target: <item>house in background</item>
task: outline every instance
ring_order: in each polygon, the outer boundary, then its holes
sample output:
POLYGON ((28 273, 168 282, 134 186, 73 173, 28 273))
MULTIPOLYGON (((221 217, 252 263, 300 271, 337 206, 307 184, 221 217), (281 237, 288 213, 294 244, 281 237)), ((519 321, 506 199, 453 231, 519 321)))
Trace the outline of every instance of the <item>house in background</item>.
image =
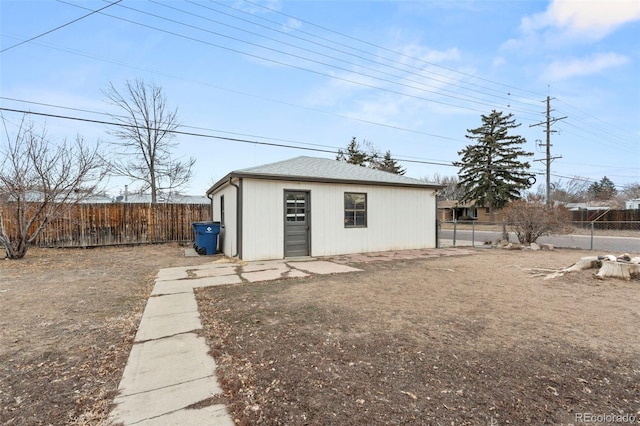
POLYGON ((636 198, 638 199, 631 199, 626 201, 625 204, 625 209, 629 210, 633 210, 640 209, 640 198, 636 198))
MULTIPOLYGON (((456 200, 444 200, 438 202, 438 219, 445 222, 474 220, 480 222, 491 222, 489 208, 477 206, 474 201, 468 202, 460 202, 456 200)), ((502 221, 500 211, 494 211, 494 222, 502 221)))
MULTIPOLYGON (((157 204, 209 204, 210 200, 204 196, 185 195, 179 194, 174 194, 169 197, 160 194, 157 199, 157 204)), ((137 204, 151 203, 152 198, 151 194, 147 193, 130 192, 113 197, 113 202, 137 204)))
POLYGON ((302 156, 288 160, 230 172, 207 191, 207 196, 211 199, 213 220, 221 223, 220 249, 225 255, 246 260, 264 260, 303 256, 321 256, 436 247, 436 191, 444 186, 329 159, 302 156))

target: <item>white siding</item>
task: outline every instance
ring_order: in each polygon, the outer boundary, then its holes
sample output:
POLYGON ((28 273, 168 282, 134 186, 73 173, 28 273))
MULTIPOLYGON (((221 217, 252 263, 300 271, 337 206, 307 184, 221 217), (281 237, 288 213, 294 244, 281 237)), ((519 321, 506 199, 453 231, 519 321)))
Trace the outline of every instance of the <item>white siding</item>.
MULTIPOLYGON (((310 191, 311 221, 311 256, 317 256, 436 247, 435 229, 436 215, 434 189, 414 188, 277 181, 243 179, 243 234, 242 256, 243 260, 263 260, 284 258, 284 237, 283 200, 284 190, 310 191), (344 195, 345 191, 367 193, 367 228, 344 228, 344 195)), ((226 216, 229 222, 231 208, 230 197, 225 196, 226 216)), ((219 197, 217 192, 213 201, 219 197)), ((224 238, 226 247, 228 238, 224 238)))
POLYGON ((282 182, 275 181, 255 180, 243 179, 242 188, 243 198, 242 237, 243 241, 242 248, 242 260, 251 260, 280 259, 284 257, 284 231, 283 208, 283 190, 287 185, 282 182))
POLYGON ((213 194, 212 198, 213 202, 212 213, 213 221, 222 222, 220 204, 221 196, 224 196, 224 206, 225 210, 224 215, 224 223, 221 223, 220 245, 220 249, 226 256, 233 257, 238 255, 237 228, 237 189, 230 185, 226 185, 213 194))

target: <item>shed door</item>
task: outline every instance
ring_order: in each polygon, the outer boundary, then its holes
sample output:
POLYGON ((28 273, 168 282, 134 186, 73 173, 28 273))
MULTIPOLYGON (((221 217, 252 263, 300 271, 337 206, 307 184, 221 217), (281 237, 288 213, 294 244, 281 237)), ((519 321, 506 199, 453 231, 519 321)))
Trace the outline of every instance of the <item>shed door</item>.
POLYGON ((309 206, 310 196, 309 192, 301 191, 285 191, 284 197, 285 201, 284 212, 285 216, 284 237, 284 257, 310 256, 309 244, 310 236, 310 227, 309 206))

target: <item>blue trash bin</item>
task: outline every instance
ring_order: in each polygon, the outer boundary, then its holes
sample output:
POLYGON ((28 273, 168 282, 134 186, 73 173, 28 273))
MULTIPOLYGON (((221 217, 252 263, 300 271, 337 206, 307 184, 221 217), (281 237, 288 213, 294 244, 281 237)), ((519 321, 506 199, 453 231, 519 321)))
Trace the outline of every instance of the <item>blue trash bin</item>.
POLYGON ((199 255, 214 255, 217 251, 218 236, 220 232, 220 222, 205 221, 207 222, 192 222, 195 239, 194 248, 199 255))

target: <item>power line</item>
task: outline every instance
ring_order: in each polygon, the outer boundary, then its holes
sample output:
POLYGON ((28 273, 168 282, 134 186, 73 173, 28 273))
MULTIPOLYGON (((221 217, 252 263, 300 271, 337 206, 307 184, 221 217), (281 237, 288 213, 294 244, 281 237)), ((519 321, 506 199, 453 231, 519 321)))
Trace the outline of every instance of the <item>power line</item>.
POLYGON ((530 93, 536 96, 541 96, 541 94, 536 92, 497 82, 447 67, 405 54, 370 42, 340 32, 288 14, 284 13, 272 8, 254 2, 249 0, 244 0, 245 2, 274 13, 282 15, 288 18, 294 19, 321 29, 358 42, 410 59, 418 61, 423 63, 429 65, 469 77, 484 81, 504 87, 508 89, 513 89, 530 93))
MULTIPOLYGON (((376 57, 378 56, 360 49, 350 46, 295 28, 288 32, 277 29, 212 8, 192 1, 187 2, 200 7, 268 30, 274 32, 311 44, 347 55, 388 68, 414 75, 430 80, 482 94, 509 101, 513 104, 514 99, 470 88, 466 86, 448 81, 417 73, 405 68, 411 68, 421 71, 425 71, 421 68, 406 64, 402 64, 404 68, 394 65, 399 63, 396 61, 389 60, 393 65, 386 64, 380 61, 348 52, 345 50, 335 47, 335 45, 341 46, 376 57), (334 45, 330 45, 324 44, 308 38, 298 36, 292 33, 292 31, 299 32, 327 41, 334 45)), ((344 62, 355 66, 362 67, 362 65, 347 61, 304 48, 276 39, 216 20, 209 18, 172 6, 167 5, 154 0, 148 0, 155 4, 212 22, 283 44, 344 62)), ((440 88, 429 83, 428 84, 398 76, 394 74, 380 71, 370 67, 364 68, 420 84, 424 84, 430 87, 440 88)), ((280 25, 280 23, 261 17, 257 17, 268 22, 280 25)), ((515 101, 530 106, 532 102, 515 101)), ((503 95, 505 92, 499 92, 493 89, 484 89, 493 90, 503 95)), ((236 10, 232 6, 224 5, 226 7, 236 10)), ((484 88, 485 87, 473 84, 472 85, 484 88)), ((449 91, 445 89, 445 91, 452 93, 458 93, 449 91)), ((242 11, 238 11, 247 14, 249 13, 242 11)), ((441 74, 434 73, 436 76, 441 74)), ((476 99, 482 98, 472 97, 476 99)))
MULTIPOLYGON (((290 53, 275 49, 235 37, 230 36, 179 21, 175 19, 165 17, 130 7, 121 5, 120 7, 190 28, 227 38, 257 47, 311 62, 316 64, 331 67, 343 71, 379 80, 384 82, 439 95, 443 92, 454 93, 446 89, 438 91, 429 90, 385 78, 378 77, 306 57, 290 53)), ((283 41, 253 32, 218 21, 213 21, 219 24, 251 34, 278 43, 333 60, 342 62, 371 71, 392 77, 429 87, 434 87, 433 85, 427 84, 390 73, 372 68, 365 65, 359 64, 305 48, 283 41)), ((473 96, 467 95, 468 99, 453 95, 446 95, 450 98, 460 100, 467 102, 472 102, 487 106, 494 106, 496 105, 486 103, 484 99, 473 96)), ((171 6, 165 6, 175 10, 185 13, 190 13, 171 6)), ((192 14, 201 18, 201 16, 192 14)))
MULTIPOLYGON (((461 141, 456 139, 447 137, 440 135, 425 132, 421 132, 396 126, 380 123, 370 120, 366 120, 344 115, 332 113, 316 109, 288 103, 277 100, 271 99, 267 99, 267 100, 280 103, 299 108, 302 108, 326 114, 328 114, 366 123, 398 130, 410 132, 427 136, 439 138, 448 140, 461 141)), ((200 84, 206 84, 210 86, 215 87, 221 90, 225 90, 233 92, 242 94, 246 96, 250 96, 260 98, 260 97, 252 94, 248 94, 243 92, 235 91, 225 88, 218 87, 207 83, 200 82, 200 84)), ((103 58, 98 58, 94 56, 85 54, 85 56, 118 64, 125 66, 129 66, 128 64, 124 64, 120 62, 115 61, 103 58)), ((432 99, 427 99, 420 97, 415 98, 422 99, 427 101, 436 102, 440 102, 432 99)), ((375 86, 370 85, 367 87, 383 90, 388 90, 381 88, 375 86)), ((458 105, 445 103, 445 104, 456 107, 465 108, 464 106, 460 106, 458 105)), ((158 73, 160 74, 169 76, 173 78, 177 78, 179 77, 171 76, 165 73, 158 73)), ((65 51, 72 53, 79 54, 83 53, 79 53, 62 49, 65 51)), ((475 108, 471 110, 481 112, 475 108)), ((390 91, 393 93, 399 93, 394 91, 390 91)), ((145 24, 137 24, 145 26, 145 24)), ((330 77, 335 77, 333 76, 326 75, 330 77)), ((202 39, 198 41, 203 42, 202 39)), ((112 16, 111 14, 106 16, 112 16)), ((68 4, 70 3, 62 2, 68 4)), ((133 22, 128 20, 126 21, 133 22)), ((159 29, 157 30, 164 31, 159 29)), ((359 82, 355 82, 356 84, 359 82)), ((463 100, 465 99, 459 98, 463 100)))
POLYGON ((11 46, 4 49, 0 50, 0 53, 2 53, 16 47, 21 45, 32 41, 43 36, 51 33, 65 27, 101 11, 121 2, 123 0, 118 0, 114 2, 109 4, 108 5, 96 10, 94 10, 89 13, 71 21, 28 39, 11 46))
MULTIPOLYGON (((106 16, 177 37, 193 41, 265 61, 337 80, 364 87, 398 95, 456 108, 465 109, 470 111, 482 113, 486 111, 479 109, 438 100, 390 89, 316 70, 296 65, 271 58, 247 52, 182 34, 172 31, 106 13, 101 13, 106 16)), ((135 11, 206 32, 276 53, 282 54, 314 63, 385 82, 427 92, 431 91, 413 86, 407 85, 390 80, 365 74, 345 68, 279 50, 216 32, 200 28, 174 20, 124 6, 119 6, 135 11)), ((495 108, 495 104, 470 100, 461 99, 465 102, 474 103, 495 108)), ((85 7, 62 0, 57 1, 84 9, 85 7)), ((449 95, 444 98, 453 97, 449 95)))
MULTIPOLYGON (((163 132, 186 136, 198 137, 222 140, 233 142, 284 148, 294 149, 335 154, 338 154, 338 149, 324 149, 303 147, 292 145, 261 141, 212 135, 200 133, 175 130, 169 130, 163 129, 163 132)), ((0 111, 5 111, 53 118, 86 122, 111 126, 134 128, 148 128, 143 126, 132 125, 110 121, 68 116, 57 114, 46 113, 24 110, 2 107, 0 107, 0 111)), ((397 156, 396 160, 399 161, 420 164, 424 164, 446 166, 454 167, 452 163, 420 160, 404 159, 397 156)), ((152 128, 151 130, 160 130, 152 128)))
MULTIPOLYGON (((326 149, 303 147, 292 145, 266 142, 239 138, 235 138, 212 135, 201 133, 173 130, 167 132, 181 135, 221 140, 232 142, 284 148, 333 154, 337 154, 340 148, 326 149)), ((1 107, 0 111, 4 111, 48 117, 61 119, 78 121, 113 126, 136 128, 140 128, 143 126, 127 125, 122 123, 76 117, 67 116, 56 114, 45 113, 1 107)), ((435 161, 419 160, 402 157, 393 157, 397 161, 408 163, 452 167, 456 167, 453 162, 443 161, 435 161)), ((597 180, 576 176, 567 176, 554 173, 549 174, 555 177, 573 180, 577 180, 590 183, 597 182, 597 180)), ((547 172, 538 170, 531 170, 534 174, 543 175, 547 172)), ((181 126, 183 127, 198 128, 190 126, 181 126)), ((271 138, 261 137, 265 140, 271 138)))
POLYGON ((637 136, 630 132, 626 135, 620 132, 620 128, 615 126, 599 117, 589 113, 561 99, 557 99, 557 101, 576 111, 581 115, 589 118, 589 120, 584 119, 575 114, 571 114, 561 111, 564 114, 572 116, 566 124, 577 132, 582 139, 591 141, 599 146, 606 145, 618 150, 623 149, 638 156, 638 145, 637 136), (601 126, 594 125, 593 121, 596 121, 607 127, 606 129, 601 126), (599 139, 595 139, 594 131, 601 135, 599 139), (578 124, 572 124, 573 120, 578 124))
MULTIPOLYGON (((265 99, 269 101, 313 111, 342 118, 365 123, 373 125, 411 133, 446 140, 457 142, 465 142, 460 139, 419 131, 372 121, 344 115, 325 111, 301 106, 280 101, 261 97, 238 91, 228 90, 234 93, 238 93, 247 96, 255 97, 261 99, 265 99)), ((73 110, 81 112, 85 112, 102 115, 113 116, 113 114, 82 109, 32 101, 0 96, 0 99, 3 99, 17 102, 64 109, 73 110)), ((211 129, 204 129, 228 133, 233 133, 235 132, 222 131, 211 129)), ((213 87, 225 90, 216 86, 211 86, 213 87)), ((202 84, 209 85, 206 83, 200 83, 202 84)), ((190 126, 182 126, 186 128, 190 126)), ((241 133, 235 133, 241 135, 241 133)))
MULTIPOLYGON (((217 129, 185 125, 181 125, 182 128, 201 130, 256 138, 290 143, 288 144, 263 142, 258 140, 242 138, 226 137, 194 132, 188 132, 175 130, 169 132, 182 135, 224 140, 235 142, 312 151, 335 154, 342 148, 332 147, 332 146, 265 136, 245 134, 217 129), (312 148, 307 148, 294 145, 290 145, 291 143, 316 147, 323 147, 328 149, 312 148)), ((141 126, 125 125, 121 123, 55 114, 36 112, 33 111, 0 107, 0 110, 63 119, 87 122, 91 123, 134 128, 141 126)), ((1 99, 43 106, 65 109, 78 112, 82 112, 112 117, 117 115, 109 113, 78 108, 68 107, 45 103, 34 102, 5 97, 0 96, 1 99)), ((454 167, 453 161, 441 160, 426 160, 419 157, 405 156, 393 156, 398 161, 410 163, 454 167)), ((615 169, 620 168, 617 166, 592 165, 579 163, 565 163, 582 166, 609 167, 615 169)), ((554 173, 550 173, 551 176, 569 179, 573 178, 554 173)), ((535 170, 531 171, 542 176, 547 172, 533 169, 535 170)), ((593 179, 589 180, 583 179, 592 183, 593 179)), ((634 176, 624 176, 627 177, 636 177, 634 176)))
MULTIPOLYGON (((443 136, 437 135, 433 135, 425 133, 413 131, 412 130, 399 128, 400 130, 409 131, 434 137, 445 138, 443 139, 457 140, 452 138, 447 138, 443 136)), ((393 126, 389 126, 371 121, 363 120, 356 119, 356 120, 370 123, 372 124, 386 126, 392 128, 396 128, 393 126)), ((329 114, 340 116, 342 115, 339 115, 335 114, 326 112, 327 111, 322 111, 316 110, 316 111, 324 113, 329 114)), ((288 104, 288 105, 297 106, 295 107, 305 108, 300 106, 292 104, 288 104)), ((348 118, 353 119, 352 117, 344 116, 342 116, 348 118)), ((245 95, 249 96, 253 96, 255 95, 245 94, 245 95)), ((287 104, 284 102, 281 102, 281 103, 287 104)), ((276 102, 280 102, 280 101, 274 101, 276 102)), ((106 16, 110 16, 112 15, 108 15, 106 16)), ((143 25, 144 27, 144 24, 140 24, 143 25)), ((240 93, 242 92, 237 92, 240 93)), ((63 108, 65 107, 60 107, 63 108)), ((313 110, 315 109, 310 109, 313 110)))

